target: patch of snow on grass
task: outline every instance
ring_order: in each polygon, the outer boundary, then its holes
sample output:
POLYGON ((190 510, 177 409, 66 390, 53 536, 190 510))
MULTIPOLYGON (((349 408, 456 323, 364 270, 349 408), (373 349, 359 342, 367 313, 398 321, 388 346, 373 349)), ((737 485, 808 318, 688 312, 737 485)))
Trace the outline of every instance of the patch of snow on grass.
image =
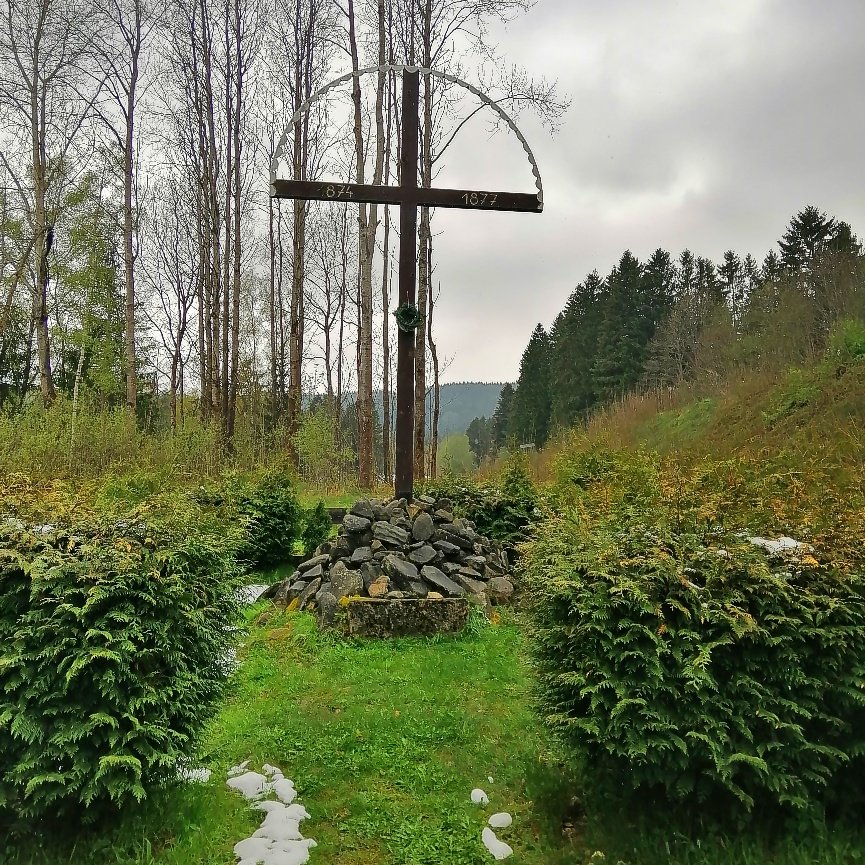
POLYGON ((502 860, 514 854, 512 848, 507 844, 499 840, 493 831, 488 827, 484 827, 482 834, 482 841, 495 860, 502 860))
POLYGON ((475 804, 485 805, 489 803, 489 799, 486 793, 481 788, 476 788, 471 791, 471 801, 475 804))
POLYGON ((262 797, 267 793, 271 792, 272 788, 271 782, 262 774, 250 771, 241 775, 229 778, 227 784, 230 788, 239 792, 248 799, 257 799, 262 797))
POLYGON ((773 540, 764 538, 757 536, 747 538, 751 543, 766 550, 770 553, 781 553, 799 549, 810 549, 809 545, 786 536, 773 540))
POLYGON ((288 816, 287 809, 277 809, 268 812, 260 828, 254 832, 252 837, 259 838, 269 838, 275 840, 303 840, 299 828, 299 821, 288 816))
POLYGON ((508 828, 512 823, 512 818, 510 814, 506 812, 499 812, 490 816, 488 822, 491 827, 496 828, 508 828))
POLYGON ((211 770, 203 767, 196 768, 182 767, 178 767, 177 773, 179 780, 195 783, 207 783, 210 779, 212 774, 211 770))
POLYGON ((285 804, 291 804, 296 797, 297 794, 292 781, 290 779, 280 778, 272 782, 272 788, 277 797, 285 804))
POLYGON ((237 597, 240 602, 246 604, 252 604, 256 602, 260 595, 270 586, 262 584, 255 584, 245 586, 237 590, 237 597))
POLYGON ((315 840, 304 838, 299 829, 300 822, 310 816, 300 803, 290 804, 297 794, 293 782, 285 777, 280 769, 267 763, 262 768, 264 774, 253 772, 236 773, 250 765, 248 761, 229 770, 228 786, 253 801, 253 807, 266 813, 260 827, 252 835, 235 845, 234 852, 239 860, 238 865, 303 865, 309 861, 309 849, 316 846, 315 840), (283 801, 261 799, 266 794, 273 794, 283 801))

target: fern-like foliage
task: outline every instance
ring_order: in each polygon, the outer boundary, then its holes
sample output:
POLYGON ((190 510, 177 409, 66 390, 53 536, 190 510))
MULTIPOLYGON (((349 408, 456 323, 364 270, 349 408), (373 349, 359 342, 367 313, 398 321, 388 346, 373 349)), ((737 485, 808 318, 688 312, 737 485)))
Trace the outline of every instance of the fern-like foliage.
POLYGON ((291 478, 283 472, 268 471, 252 479, 235 474, 226 476, 220 483, 200 488, 194 496, 197 503, 216 512, 218 518, 227 523, 233 522, 241 524, 242 531, 236 541, 236 557, 250 568, 270 567, 287 561, 293 554, 295 541, 301 538, 304 525, 303 509, 298 502, 291 478))
POLYGON ((198 531, 192 514, 156 524, 142 515, 119 525, 112 521, 41 533, 13 521, 0 524, 0 808, 22 817, 62 816, 68 814, 94 819, 104 809, 143 799, 151 788, 173 775, 177 758, 186 755, 223 694, 227 675, 220 661, 228 649, 239 613, 235 590, 239 582, 238 569, 222 537, 198 531))
MULTIPOLYGON (((555 731, 592 780, 612 789, 664 788, 671 797, 703 799, 725 792, 749 811, 756 802, 806 809, 822 799, 845 768, 865 750, 865 578, 810 555, 775 563, 740 534, 669 527, 660 513, 638 519, 623 507, 606 519, 588 519, 585 508, 564 509, 547 517, 535 539, 523 547, 528 595, 534 598, 532 637, 539 709, 544 722, 555 731)), ((859 772, 858 790, 865 793, 865 785, 859 772)))
POLYGON ((302 539, 305 556, 309 557, 313 555, 316 548, 326 540, 331 532, 332 522, 330 515, 322 500, 313 507, 304 511, 304 526, 302 534, 302 539))

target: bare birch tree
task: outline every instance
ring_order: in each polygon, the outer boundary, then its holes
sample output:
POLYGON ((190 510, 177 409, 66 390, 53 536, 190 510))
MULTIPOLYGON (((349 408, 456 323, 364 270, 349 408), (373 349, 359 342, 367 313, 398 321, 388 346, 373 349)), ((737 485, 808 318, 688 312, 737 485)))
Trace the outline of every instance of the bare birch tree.
POLYGON ((190 322, 197 295, 199 258, 196 253, 198 238, 195 206, 190 207, 184 198, 182 185, 176 182, 177 178, 170 175, 162 179, 156 188, 149 210, 146 225, 150 239, 147 250, 147 264, 144 273, 149 292, 147 316, 169 358, 169 395, 171 433, 175 433, 178 425, 178 395, 182 387, 182 375, 190 334, 190 322))
MULTIPOLYGON (((378 223, 378 204, 359 203, 359 223, 358 365, 357 374, 358 386, 357 405, 359 475, 358 482, 362 489, 371 487, 375 477, 372 369, 373 267, 378 223)), ((375 129, 375 157, 372 180, 372 185, 381 185, 384 171, 385 142, 384 127, 384 95, 386 74, 382 68, 386 58, 385 0, 376 0, 377 58, 379 68, 376 85, 374 107, 375 129)), ((352 88, 352 98, 354 106, 355 179, 358 184, 365 183, 365 150, 363 137, 362 102, 359 76, 354 76, 352 88)), ((352 70, 356 73, 360 67, 354 0, 348 0, 346 10, 352 70)))
MULTIPOLYGON (((332 47, 333 9, 327 0, 276 0, 274 8, 275 17, 271 27, 269 59, 270 75, 278 90, 278 101, 283 107, 283 117, 290 117, 324 81, 327 74, 332 47)), ((288 375, 286 409, 286 424, 291 438, 298 430, 302 401, 303 369, 306 340, 305 331, 304 281, 306 260, 308 202, 294 201, 291 207, 291 287, 288 318, 288 375)), ((307 111, 293 127, 288 157, 293 177, 300 180, 312 179, 317 172, 322 157, 320 137, 321 117, 319 107, 313 112, 307 111)), ((292 450, 289 455, 296 464, 296 453, 292 450)), ((275 254, 271 260, 271 267, 277 263, 275 254)))
POLYGON ((145 52, 156 24, 155 8, 143 0, 101 0, 107 38, 103 46, 99 62, 105 72, 106 88, 113 103, 100 112, 119 152, 123 185, 123 224, 122 228, 125 301, 125 324, 124 347, 126 371, 126 403, 128 410, 134 414, 137 402, 135 262, 138 254, 138 197, 136 156, 137 136, 136 115, 146 63, 145 52))
POLYGON ((69 157, 82 127, 90 118, 93 105, 101 92, 104 81, 94 74, 92 66, 93 22, 82 4, 48 0, 2 0, 0 34, 0 112, 14 131, 29 141, 29 158, 25 160, 27 183, 21 182, 22 172, 1 152, 0 157, 9 172, 17 175, 31 234, 35 276, 33 281, 31 311, 36 340, 41 395, 45 405, 51 405, 56 394, 51 368, 48 319, 49 260, 63 184, 69 180, 69 157))

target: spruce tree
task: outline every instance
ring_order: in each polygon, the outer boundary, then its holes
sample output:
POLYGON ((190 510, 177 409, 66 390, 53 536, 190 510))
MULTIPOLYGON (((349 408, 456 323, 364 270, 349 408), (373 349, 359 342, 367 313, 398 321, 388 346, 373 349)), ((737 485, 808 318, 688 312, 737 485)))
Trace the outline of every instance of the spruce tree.
POLYGON ((777 309, 780 301, 781 284, 784 277, 784 269, 779 256, 774 250, 770 250, 766 255, 756 277, 755 283, 748 296, 745 311, 746 320, 743 326, 743 331, 748 335, 753 336, 764 332, 767 324, 777 309))
POLYGON ((548 335, 539 323, 532 334, 521 360, 519 377, 513 398, 513 403, 509 427, 511 433, 519 444, 533 442, 539 448, 545 444, 548 438, 550 427, 551 398, 550 381, 550 347, 548 335))
POLYGON ((596 358, 592 370, 595 390, 601 401, 606 401, 625 392, 639 380, 645 356, 647 341, 646 309, 648 305, 643 299, 642 266, 630 251, 626 251, 606 280, 606 289, 601 302, 601 320, 599 328, 596 358))
POLYGON ((792 218, 781 240, 778 241, 783 265, 792 274, 808 274, 836 236, 838 225, 835 219, 830 217, 813 205, 809 205, 792 218))
POLYGON ((765 257, 760 270, 759 279, 762 286, 768 283, 778 284, 782 276, 783 270, 782 262, 777 254, 774 250, 770 250, 765 257))
POLYGON ((714 304, 723 304, 725 300, 723 288, 714 263, 710 260, 701 256, 696 259, 696 292, 703 298, 714 304))
POLYGON ((644 339, 648 342, 674 302, 677 291, 677 271, 668 252, 659 248, 650 257, 642 271, 642 295, 644 302, 645 330, 644 339))
POLYGON ((837 224, 834 236, 827 245, 827 250, 833 253, 857 257, 862 254, 862 246, 858 238, 853 232, 851 227, 847 222, 839 221, 837 224))
POLYGON ((598 299, 603 289, 603 282, 594 270, 574 291, 551 329, 550 342, 551 410, 553 425, 570 426, 586 415, 596 400, 592 379, 592 367, 596 356, 599 319, 598 299))
POLYGON ((468 439, 470 449, 474 454, 478 465, 493 451, 493 419, 482 416, 473 419, 466 430, 466 435, 468 439))
POLYGON ((756 261, 749 252, 742 261, 742 268, 744 283, 744 287, 746 299, 759 283, 759 270, 756 261))
POLYGON ((734 325, 738 323, 741 317, 745 294, 745 279, 742 261, 733 250, 729 250, 724 253, 723 263, 718 269, 719 280, 723 297, 729 308, 734 325))
POLYGON ((689 249, 684 249, 679 258, 677 289, 677 296, 687 295, 692 294, 695 289, 696 283, 696 264, 694 255, 689 249))
POLYGON ((514 389, 512 384, 506 382, 500 393, 496 408, 491 419, 492 428, 491 432, 493 447, 498 450, 504 448, 513 437, 510 428, 510 419, 513 405, 514 389))

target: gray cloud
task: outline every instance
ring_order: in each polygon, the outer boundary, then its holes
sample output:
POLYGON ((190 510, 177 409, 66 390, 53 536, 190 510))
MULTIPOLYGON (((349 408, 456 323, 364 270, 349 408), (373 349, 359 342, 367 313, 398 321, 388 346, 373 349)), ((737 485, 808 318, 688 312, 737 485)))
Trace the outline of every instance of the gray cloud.
MULTIPOLYGON (((549 325, 576 283, 594 268, 606 274, 626 247, 645 259, 659 245, 676 254, 684 248, 719 259, 728 247, 761 258, 781 234, 789 218, 805 204, 815 203, 865 235, 865 184, 861 181, 865 124, 861 92, 865 76, 865 4, 860 0, 728 0, 722 3, 628 0, 541 0, 528 14, 491 34, 507 60, 557 80, 574 101, 558 135, 551 138, 528 116, 520 122, 537 156, 545 184, 544 215, 440 212, 435 216, 437 276, 442 286, 437 322, 439 352, 454 357, 446 379, 515 379, 522 351, 536 322, 549 325)), ((502 135, 489 139, 483 127, 466 130, 437 183, 531 191, 531 179, 520 147, 502 135)))

